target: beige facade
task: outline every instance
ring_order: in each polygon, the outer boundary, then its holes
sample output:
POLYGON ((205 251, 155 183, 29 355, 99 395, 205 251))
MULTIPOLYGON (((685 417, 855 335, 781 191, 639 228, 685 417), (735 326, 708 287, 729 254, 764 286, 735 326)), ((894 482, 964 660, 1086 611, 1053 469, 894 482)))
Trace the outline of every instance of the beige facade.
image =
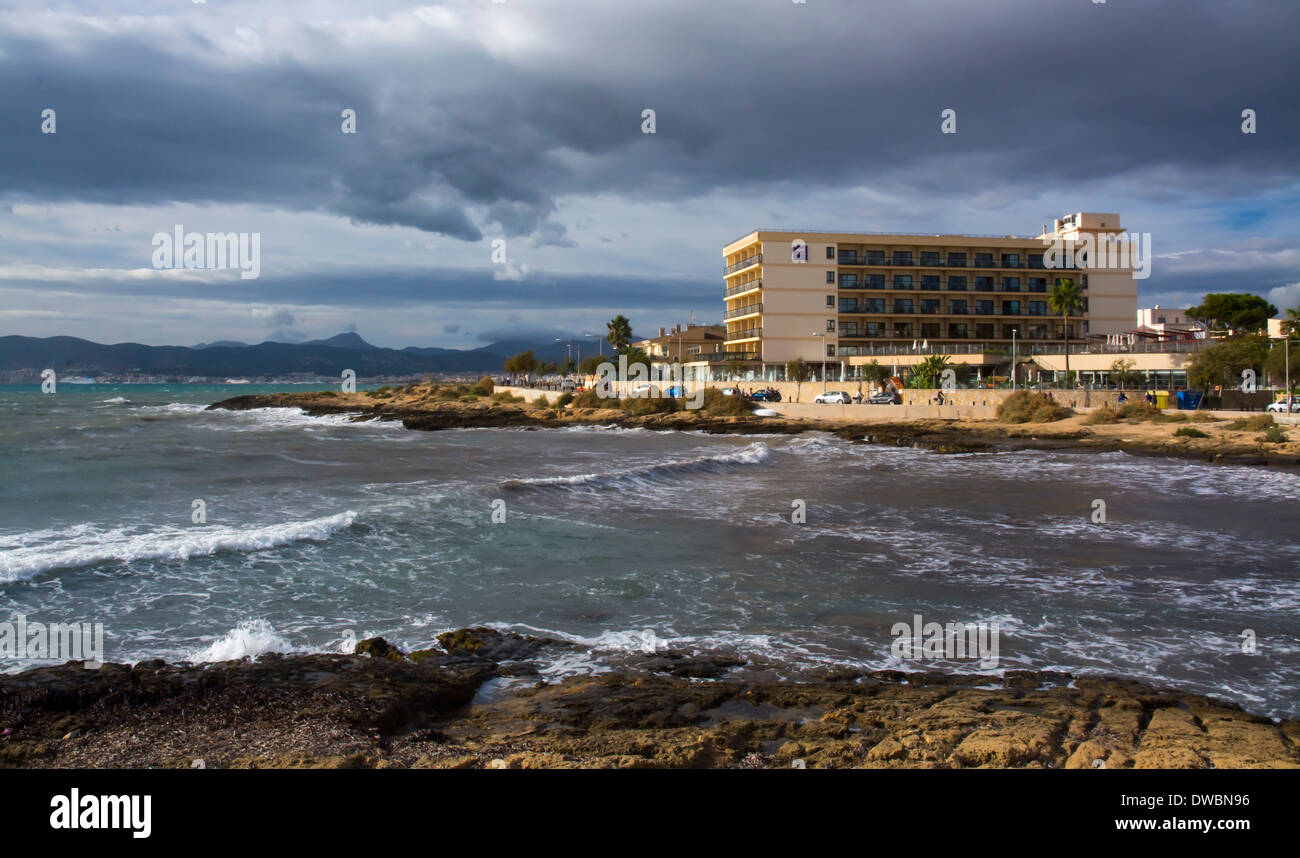
MULTIPOLYGON (((1038 236, 997 236, 755 231, 724 247, 726 351, 731 358, 772 366, 794 359, 855 364, 916 349, 912 345, 965 354, 1011 347, 1013 338, 1026 345, 1064 343, 1064 321, 1050 312, 1047 295, 1057 278, 1070 278, 1080 285, 1086 306, 1081 317, 1069 319, 1069 337, 1075 342, 1117 334, 1134 326, 1137 286, 1131 265, 1098 268, 1096 257, 1088 268, 1050 268, 1050 244, 1124 233, 1117 214, 1077 213, 1057 221, 1038 236)), ((1120 244, 1119 261, 1127 261, 1127 244, 1120 244)))
POLYGON ((703 325, 689 324, 684 327, 679 324, 670 329, 660 327, 658 336, 633 343, 656 363, 707 361, 712 355, 724 351, 726 338, 726 327, 721 325, 703 325))

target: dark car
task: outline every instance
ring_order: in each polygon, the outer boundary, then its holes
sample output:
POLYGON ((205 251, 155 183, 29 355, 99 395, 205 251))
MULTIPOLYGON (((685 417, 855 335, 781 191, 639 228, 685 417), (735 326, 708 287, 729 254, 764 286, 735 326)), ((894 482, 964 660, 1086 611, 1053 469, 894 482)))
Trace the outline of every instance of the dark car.
POLYGON ((781 396, 779 392, 775 390, 757 390, 750 398, 755 401, 772 402, 781 402, 781 396))
POLYGON ((871 395, 867 400, 868 404, 902 404, 902 397, 896 392, 879 392, 871 395))

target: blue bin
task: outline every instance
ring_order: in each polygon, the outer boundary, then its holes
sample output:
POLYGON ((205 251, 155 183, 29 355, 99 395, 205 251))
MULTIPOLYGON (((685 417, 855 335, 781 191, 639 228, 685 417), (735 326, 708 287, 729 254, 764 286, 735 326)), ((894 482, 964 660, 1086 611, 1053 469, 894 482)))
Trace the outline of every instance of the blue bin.
POLYGON ((1203 392, 1199 391, 1183 390, 1177 392, 1177 408, 1180 410, 1194 410, 1198 409, 1202 399, 1203 392))

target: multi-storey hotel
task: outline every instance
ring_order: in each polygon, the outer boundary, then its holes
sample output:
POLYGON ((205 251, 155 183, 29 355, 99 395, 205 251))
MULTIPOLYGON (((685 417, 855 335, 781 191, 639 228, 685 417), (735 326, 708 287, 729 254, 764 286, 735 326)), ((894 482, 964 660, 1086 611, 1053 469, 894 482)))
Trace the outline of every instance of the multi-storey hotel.
POLYGON ((886 356, 881 362, 911 363, 925 353, 951 354, 957 362, 990 363, 1015 340, 1027 346, 1065 343, 1065 321, 1049 309, 1048 295, 1057 278, 1070 278, 1082 288, 1082 315, 1070 318, 1068 336, 1073 343, 1120 333, 1132 327, 1137 305, 1137 286, 1130 267, 1049 267, 1044 257, 1053 240, 1078 242, 1086 235, 1114 236, 1123 232, 1118 214, 1076 213, 1058 220, 1038 236, 939 235, 755 231, 724 247, 726 361, 742 361, 765 375, 795 358, 853 366, 886 356))

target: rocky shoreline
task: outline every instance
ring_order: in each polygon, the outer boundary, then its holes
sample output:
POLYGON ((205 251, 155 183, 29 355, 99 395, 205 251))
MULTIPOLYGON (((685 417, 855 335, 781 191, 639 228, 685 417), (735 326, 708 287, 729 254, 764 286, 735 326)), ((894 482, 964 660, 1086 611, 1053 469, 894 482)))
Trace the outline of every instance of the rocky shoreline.
POLYGON ((405 428, 425 431, 464 428, 561 428, 579 425, 607 425, 663 431, 700 431, 711 434, 794 434, 821 430, 850 441, 922 448, 941 453, 999 452, 1030 449, 1107 452, 1192 459, 1221 464, 1300 466, 1300 441, 1269 445, 1258 442, 1258 432, 1222 430, 1203 438, 1176 436, 1177 425, 1085 425, 1080 416, 1053 423, 1009 424, 991 420, 938 420, 845 422, 800 418, 714 415, 701 410, 635 414, 621 409, 573 408, 559 411, 497 401, 461 402, 409 396, 378 400, 359 394, 287 393, 239 396, 209 405, 209 410, 243 411, 264 408, 299 408, 311 416, 351 415, 355 421, 400 421, 405 428))
POLYGON ((1132 680, 1013 670, 1000 677, 839 669, 804 682, 741 681, 731 677, 737 659, 664 652, 629 654, 610 672, 547 683, 537 673, 540 662, 577 644, 474 628, 441 635, 438 648, 406 654, 377 639, 361 641, 354 655, 266 655, 258 659, 195 666, 152 661, 88 670, 76 662, 0 677, 0 767, 304 768, 849 768, 1300 768, 1300 723, 1250 715, 1234 705, 1198 695, 1155 689, 1132 680))

